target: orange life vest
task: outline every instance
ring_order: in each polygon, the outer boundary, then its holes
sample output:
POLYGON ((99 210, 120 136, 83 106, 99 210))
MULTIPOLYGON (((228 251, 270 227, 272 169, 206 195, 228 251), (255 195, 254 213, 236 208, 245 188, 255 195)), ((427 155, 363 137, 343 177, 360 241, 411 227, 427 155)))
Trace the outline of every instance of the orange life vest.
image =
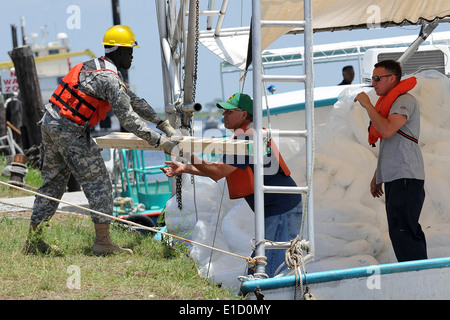
MULTIPOLYGON (((226 178, 229 194, 230 199, 235 199, 244 197, 250 195, 254 193, 254 175, 252 169, 248 166, 244 169, 238 168, 231 173, 226 178)), ((286 176, 290 176, 291 173, 281 155, 275 143, 271 139, 269 143, 271 148, 271 152, 274 152, 277 160, 283 172, 286 176)), ((246 130, 249 123, 247 123, 235 131, 233 138, 236 139, 237 137, 237 133, 243 132, 247 135, 253 135, 253 129, 246 130)))
MULTIPOLYGON (((395 87, 385 96, 380 96, 375 106, 376 110, 386 119, 393 104, 398 97, 414 88, 417 83, 417 79, 414 77, 413 77, 403 80, 395 87)), ((383 137, 374 127, 371 122, 369 125, 369 131, 368 140, 369 144, 374 145, 378 139, 383 139, 383 137)), ((412 140, 415 138, 408 136, 406 137, 412 140)), ((405 136, 405 133, 399 131, 399 133, 405 136)))
POLYGON ((60 108, 60 114, 81 125, 85 125, 87 121, 92 129, 99 121, 105 119, 107 112, 112 109, 107 100, 98 99, 89 95, 78 89, 79 83, 79 74, 82 72, 94 72, 106 70, 113 72, 117 74, 117 68, 110 62, 103 58, 99 58, 75 65, 63 79, 53 94, 49 101, 60 108), (82 70, 84 65, 86 70, 82 70))

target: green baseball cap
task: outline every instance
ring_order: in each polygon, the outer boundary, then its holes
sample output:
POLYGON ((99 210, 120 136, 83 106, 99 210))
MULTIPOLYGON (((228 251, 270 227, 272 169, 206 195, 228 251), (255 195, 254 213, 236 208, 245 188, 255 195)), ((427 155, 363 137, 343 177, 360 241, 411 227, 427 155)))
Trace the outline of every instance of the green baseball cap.
POLYGON ((217 107, 230 110, 230 109, 234 109, 238 108, 242 110, 247 111, 248 113, 253 115, 253 101, 250 97, 249 95, 241 93, 235 93, 226 101, 217 103, 217 107))

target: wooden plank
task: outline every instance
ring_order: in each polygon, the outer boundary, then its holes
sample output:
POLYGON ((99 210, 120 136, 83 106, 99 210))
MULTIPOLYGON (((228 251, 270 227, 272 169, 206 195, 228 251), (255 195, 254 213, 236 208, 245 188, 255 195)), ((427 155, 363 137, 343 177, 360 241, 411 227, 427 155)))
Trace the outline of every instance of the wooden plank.
POLYGON ((100 148, 126 149, 147 150, 161 150, 163 149, 151 147, 148 142, 138 137, 131 133, 125 132, 113 132, 109 134, 101 137, 97 137, 96 140, 97 143, 100 148))
MULTIPOLYGON (((181 151, 185 153, 190 152, 201 153, 229 154, 244 155, 248 155, 248 150, 253 141, 243 140, 239 140, 219 138, 204 138, 200 137, 182 136, 178 144, 181 151)), ((133 149, 138 150, 163 150, 159 147, 157 148, 150 146, 147 141, 140 138, 131 133, 125 132, 114 132, 104 136, 95 138, 99 148, 133 149)))

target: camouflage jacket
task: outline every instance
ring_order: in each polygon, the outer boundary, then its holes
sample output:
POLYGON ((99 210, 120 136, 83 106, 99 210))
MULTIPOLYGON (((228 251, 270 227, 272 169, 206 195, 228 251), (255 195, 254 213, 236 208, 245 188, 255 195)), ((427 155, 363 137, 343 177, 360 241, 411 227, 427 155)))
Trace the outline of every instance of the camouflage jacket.
MULTIPOLYGON (((159 142, 160 135, 151 129, 142 119, 149 121, 156 124, 162 120, 151 106, 147 103, 145 99, 140 98, 130 90, 123 80, 122 76, 119 71, 118 74, 107 70, 101 70, 94 72, 81 72, 79 78, 79 89, 88 94, 94 97, 108 101, 115 115, 118 119, 120 123, 126 130, 147 141, 153 146, 159 142)), ((55 118, 61 116, 54 114, 53 108, 46 107, 55 118)))

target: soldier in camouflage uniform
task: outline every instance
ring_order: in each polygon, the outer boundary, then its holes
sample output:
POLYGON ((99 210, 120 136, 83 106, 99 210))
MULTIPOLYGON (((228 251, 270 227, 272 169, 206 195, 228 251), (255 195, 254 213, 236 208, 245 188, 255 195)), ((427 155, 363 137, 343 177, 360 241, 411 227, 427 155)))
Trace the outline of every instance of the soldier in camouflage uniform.
MULTIPOLYGON (((45 107, 46 111, 40 123, 42 135, 42 177, 44 181, 38 192, 58 199, 64 194, 71 172, 80 184, 88 200, 91 209, 110 215, 113 213, 113 195, 112 184, 99 148, 89 136, 90 127, 92 127, 105 116, 110 106, 120 123, 126 130, 147 141, 152 146, 160 146, 169 154, 175 145, 168 137, 176 131, 170 126, 167 120, 163 121, 147 102, 129 91, 120 74, 119 68, 127 69, 131 66, 133 47, 137 46, 134 35, 128 26, 114 26, 106 32, 103 42, 105 46, 105 57, 91 60, 74 67, 64 79, 66 85, 60 85, 50 101, 45 107), (97 110, 90 115, 77 104, 81 99, 86 106, 97 106, 97 110), (157 125, 166 135, 161 135, 153 131, 140 117, 157 125), (76 85, 69 85, 71 72, 75 72, 73 76, 76 85), (76 103, 72 105, 74 98, 76 103)), ((25 247, 26 252, 47 252, 58 249, 48 245, 40 238, 41 222, 50 220, 60 203, 36 195, 30 224, 30 230, 25 247)), ((108 254, 116 251, 132 253, 130 249, 122 249, 111 241, 109 235, 109 225, 113 219, 93 214, 92 218, 97 236, 92 251, 98 255, 108 254)))

